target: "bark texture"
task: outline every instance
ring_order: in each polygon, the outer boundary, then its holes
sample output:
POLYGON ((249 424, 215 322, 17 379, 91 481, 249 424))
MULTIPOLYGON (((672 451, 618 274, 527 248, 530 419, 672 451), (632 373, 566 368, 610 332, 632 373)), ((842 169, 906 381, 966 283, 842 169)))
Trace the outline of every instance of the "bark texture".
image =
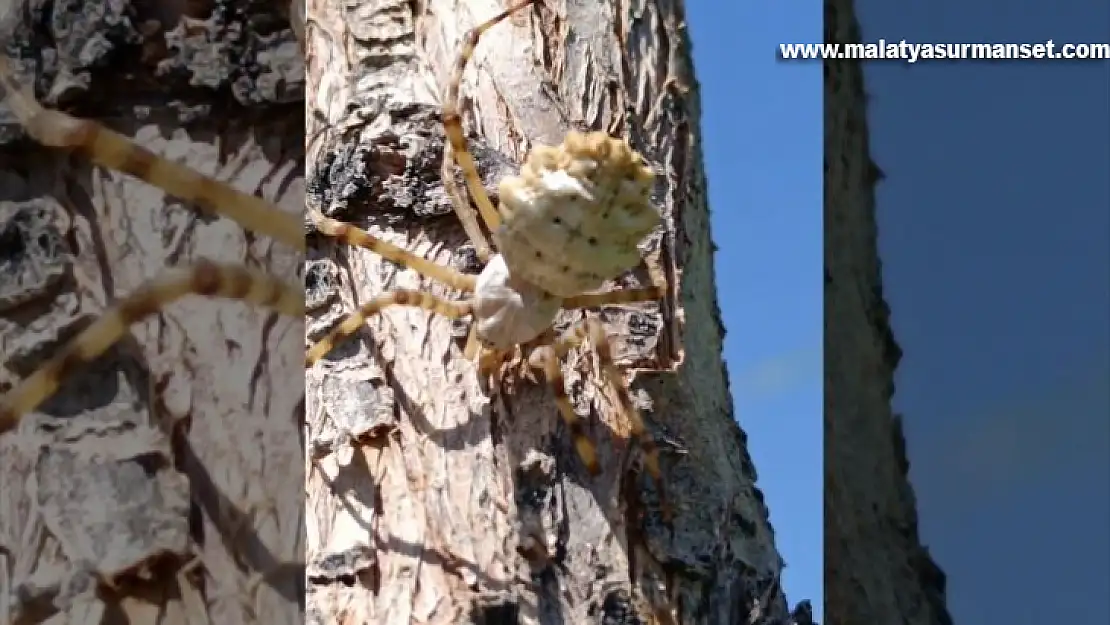
MULTIPOLYGON (((825 125, 825 441, 826 482, 825 493, 826 621, 833 625, 904 623, 908 625, 951 625, 945 602, 945 576, 920 541, 915 497, 908 479, 908 464, 900 417, 892 413, 893 375, 902 354, 890 328, 890 310, 883 297, 875 215, 875 187, 883 175, 870 156, 863 71, 856 61, 833 61, 824 65, 825 125)), ((860 42, 859 29, 852 0, 825 0, 825 40, 831 43, 860 42)))
MULTIPOLYGON (((0 622, 37 623, 56 614, 75 623, 293 623, 301 621, 303 597, 302 409, 302 322, 236 303, 187 298, 133 329, 133 336, 82 371, 16 430, 0 436, 0 622)), ((157 153, 299 213, 304 192, 303 63, 285 8, 277 3, 223 0, 168 4, 121 0, 95 2, 23 0, 0 4, 0 43, 43 104, 99 121, 157 153)), ((6 106, 0 103, 0 386, 5 391, 115 300, 168 269, 200 259, 249 264, 292 279, 302 266, 302 254, 223 219, 202 214, 140 181, 94 166, 84 157, 30 143, 6 106)))
MULTIPOLYGON (((600 3, 549 0, 501 22, 483 38, 464 80, 464 113, 479 166, 491 191, 535 143, 557 144, 571 127, 598 129, 627 138, 661 173, 656 197, 668 229, 646 242, 647 271, 615 281, 622 286, 643 283, 649 270, 666 276, 674 290, 666 302, 601 312, 607 328, 618 336, 619 361, 636 369, 636 397, 663 449, 668 489, 676 510, 672 533, 660 520, 657 494, 646 476, 627 469, 636 451, 614 433, 626 430, 587 372, 593 356, 582 352, 567 370, 570 390, 600 449, 603 474, 590 479, 575 456, 546 387, 518 380, 490 386, 461 355, 466 326, 414 309, 392 309, 368 322, 366 331, 305 373, 310 452, 314 463, 308 484, 309 621, 317 623, 665 623, 669 595, 678 623, 781 623, 791 618, 776 582, 782 564, 741 430, 735 422, 724 368, 699 133, 700 108, 681 3, 667 0, 618 0, 600 3)), ((479 269, 440 183, 443 140, 438 106, 465 31, 505 8, 499 1, 308 0, 308 200, 326 213, 441 263, 474 273, 479 269)), ((316 338, 356 305, 391 288, 423 288, 450 297, 446 289, 366 252, 312 238, 307 272, 308 338, 316 338)))

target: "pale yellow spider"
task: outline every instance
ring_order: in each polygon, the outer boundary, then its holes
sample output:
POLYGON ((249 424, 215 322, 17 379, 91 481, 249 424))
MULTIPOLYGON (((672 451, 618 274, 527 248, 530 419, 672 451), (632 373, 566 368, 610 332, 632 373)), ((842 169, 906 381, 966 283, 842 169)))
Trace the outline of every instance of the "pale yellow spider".
POLYGON ((570 132, 559 147, 535 146, 517 175, 500 180, 500 205, 494 208, 468 150, 459 112, 459 86, 466 66, 484 32, 515 12, 531 6, 536 0, 523 0, 467 32, 444 101, 443 121, 449 144, 445 147, 443 181, 459 218, 486 265, 476 277, 398 250, 356 227, 310 211, 318 231, 354 246, 361 247, 469 295, 466 299, 448 300, 423 291, 393 290, 368 301, 309 349, 305 365, 310 367, 382 309, 394 305, 416 306, 453 319, 473 317, 466 355, 487 366, 500 364, 507 353, 521 346, 526 367, 543 371, 581 459, 592 474, 600 472, 596 451, 566 393, 559 360, 574 347, 588 341, 598 353, 603 377, 618 398, 620 409, 645 454, 645 465, 662 493, 662 478, 657 448, 630 396, 623 373, 614 363, 609 339, 598 321, 588 319, 562 338, 554 337, 553 324, 560 310, 655 300, 665 295, 662 287, 592 292, 642 262, 637 245, 661 223, 661 216, 649 199, 655 176, 642 157, 624 141, 600 132, 570 132), (458 160, 470 193, 499 253, 489 256, 489 245, 470 206, 454 183, 453 161, 458 160))

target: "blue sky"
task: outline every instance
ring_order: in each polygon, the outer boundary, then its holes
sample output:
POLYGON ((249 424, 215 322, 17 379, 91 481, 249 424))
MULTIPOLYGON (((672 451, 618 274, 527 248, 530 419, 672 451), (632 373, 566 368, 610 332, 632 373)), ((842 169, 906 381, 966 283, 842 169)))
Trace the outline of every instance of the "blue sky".
POLYGON ((819 621, 823 621, 822 567, 823 437, 822 411, 823 261, 822 196, 822 70, 818 63, 782 63, 776 59, 779 42, 820 42, 822 35, 822 10, 818 1, 777 0, 770 2, 687 2, 687 14, 703 108, 702 127, 716 254, 718 296, 727 333, 725 349, 738 421, 749 437, 749 445, 775 529, 777 546, 787 564, 782 581, 790 603, 810 598, 819 621))
MULTIPOLYGON (((913 484, 917 492, 923 539, 948 575, 949 607, 957 625, 1068 623, 1090 625, 1110 622, 1110 431, 1110 66, 1104 62, 1018 62, 872 63, 866 69, 873 151, 888 177, 879 187, 880 246, 895 332, 906 353, 897 376, 896 409, 904 413, 913 484)), ((721 302, 728 335, 726 350, 740 425, 747 431, 787 568, 784 586, 791 601, 808 598, 821 607, 821 166, 820 65, 775 62, 776 43, 820 41, 821 10, 816 2, 783 1, 759 3, 689 3, 688 14, 704 110, 703 123, 721 302)), ((1110 5, 1079 0, 999 3, 975 0, 896 3, 856 0, 865 39, 964 42, 1110 42, 1110 5)))
MULTIPOLYGON (((873 152, 888 177, 879 187, 878 210, 886 294, 892 308, 894 331, 906 354, 897 376, 896 408, 904 413, 912 480, 917 493, 923 538, 948 576, 949 606, 956 625, 1104 624, 1110 622, 1110 350, 1110 62, 1066 61, 972 63, 967 61, 907 64, 875 62, 866 67, 873 152)), ((954 0, 894 4, 880 0, 856 0, 865 39, 965 42, 1110 42, 1110 4, 1086 0, 1020 1, 954 0)))

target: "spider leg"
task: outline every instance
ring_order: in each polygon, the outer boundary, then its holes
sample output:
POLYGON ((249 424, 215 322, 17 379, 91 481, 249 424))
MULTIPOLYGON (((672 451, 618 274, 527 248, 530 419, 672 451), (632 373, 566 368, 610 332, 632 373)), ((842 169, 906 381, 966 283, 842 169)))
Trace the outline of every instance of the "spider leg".
POLYGON ((412 269, 425 276, 464 292, 471 292, 475 289, 476 277, 458 272, 453 269, 428 260, 382 240, 357 227, 325 216, 318 209, 310 208, 310 216, 319 231, 350 245, 367 249, 390 261, 412 269))
POLYGON ((582 294, 563 299, 562 305, 563 309, 587 308, 594 308, 603 306, 650 301, 662 299, 665 295, 665 290, 661 287, 648 287, 633 289, 621 289, 604 292, 582 294))
POLYGON ((175 301, 189 295, 237 300, 272 309, 285 316, 304 317, 304 292, 301 286, 287 284, 270 275, 239 265, 226 265, 203 260, 183 270, 178 270, 149 282, 124 298, 83 331, 36 371, 0 398, 0 433, 13 429, 22 416, 36 408, 59 388, 61 382, 77 368, 94 360, 124 336, 131 325, 162 310, 175 301))
POLYGON ((535 347, 528 356, 528 364, 532 367, 543 371, 546 379, 553 392, 561 416, 569 431, 576 451, 591 475, 600 474, 600 467, 597 457, 597 451, 593 442, 586 433, 583 421, 577 414, 565 390, 565 380, 560 366, 559 347, 555 345, 541 345, 535 347))
POLYGON ((464 349, 464 358, 472 361, 480 355, 481 351, 481 346, 478 340, 477 333, 477 324, 472 324, 468 332, 467 339, 464 349))
POLYGON ((601 323, 588 317, 576 333, 579 343, 583 334, 587 336, 597 352, 603 378, 615 393, 619 403, 621 411, 627 419, 631 430, 629 434, 637 438, 644 455, 644 464, 655 483, 659 494, 662 512, 665 519, 669 521, 671 517, 670 507, 666 496, 658 449, 654 439, 647 429, 640 412, 633 402, 625 376, 613 360, 612 345, 601 323))
POLYGON ((454 319, 461 318, 471 313, 471 304, 465 301, 448 301, 427 292, 403 289, 399 289, 384 294, 365 303, 309 349, 306 356, 306 367, 311 367, 342 341, 356 333, 369 318, 388 306, 413 306, 454 319))
MULTIPOLYGON (((580 345, 587 336, 596 349, 606 383, 612 387, 618 399, 622 413, 626 416, 631 428, 631 434, 637 437, 645 458, 645 465, 656 484, 660 495, 662 511, 665 519, 670 520, 671 512, 665 493, 657 445, 645 426, 642 416, 631 400, 623 374, 613 361, 611 344, 601 324, 595 319, 589 318, 572 334, 562 339, 557 348, 560 358, 571 349, 580 345)), ((656 300, 665 297, 665 290, 662 286, 634 289, 622 289, 605 292, 583 294, 563 299, 563 309, 592 308, 608 305, 656 300)))
POLYGON ((4 92, 11 110, 31 138, 46 146, 73 150, 82 154, 98 165, 133 176, 154 185, 169 194, 195 204, 210 212, 233 220, 248 230, 271 236, 301 251, 305 249, 303 226, 300 219, 259 197, 239 191, 210 177, 199 174, 184 166, 166 159, 136 144, 126 137, 90 120, 82 120, 58 111, 45 108, 35 99, 31 89, 19 83, 12 72, 9 59, 0 54, 0 89, 4 92))
POLYGON ((466 66, 483 34, 511 14, 534 3, 538 0, 522 0, 467 32, 460 50, 448 88, 443 106, 443 124, 448 141, 445 147, 443 176, 445 187, 466 230, 477 248, 488 250, 489 246, 476 222, 474 211, 458 192, 454 184, 452 166, 455 159, 463 172, 465 182, 487 228, 492 232, 500 226, 501 219, 487 194, 473 158, 468 149, 459 109, 460 87, 466 66))
POLYGON ((468 237, 474 245, 476 254, 481 262, 488 262, 491 254, 491 248, 488 240, 485 236, 478 223, 477 214, 459 188, 454 177, 454 164, 453 153, 450 143, 446 143, 442 161, 441 176, 445 191, 451 201, 455 211, 468 237))

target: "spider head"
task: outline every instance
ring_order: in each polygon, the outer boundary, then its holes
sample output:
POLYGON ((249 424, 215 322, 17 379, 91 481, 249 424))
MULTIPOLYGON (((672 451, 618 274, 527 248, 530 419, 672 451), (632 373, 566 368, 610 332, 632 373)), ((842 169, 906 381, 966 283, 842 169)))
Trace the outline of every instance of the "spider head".
POLYGON ((507 349, 534 339, 550 327, 561 307, 561 299, 528 282, 512 276, 502 255, 495 255, 478 276, 473 301, 473 312, 477 325, 478 338, 488 346, 500 349, 507 349))

